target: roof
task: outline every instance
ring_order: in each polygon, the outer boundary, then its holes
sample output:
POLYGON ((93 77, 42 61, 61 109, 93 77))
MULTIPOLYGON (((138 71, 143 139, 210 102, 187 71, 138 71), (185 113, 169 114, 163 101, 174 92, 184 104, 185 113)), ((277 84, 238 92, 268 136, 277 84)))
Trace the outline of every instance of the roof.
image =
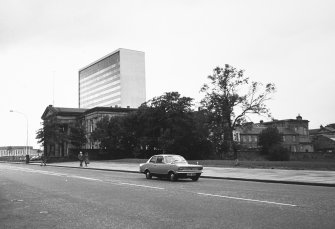
POLYGON ((87 65, 86 66, 79 69, 79 72, 95 64, 116 53, 122 51, 120 50, 124 50, 136 52, 145 53, 142 51, 132 50, 130 49, 120 48, 116 50, 98 59, 99 60, 94 61, 91 63, 87 65))
POLYGON ((267 122, 262 123, 267 125, 270 124, 278 123, 287 122, 309 122, 308 120, 304 120, 300 119, 302 120, 296 119, 285 119, 281 120, 275 120, 267 122))
POLYGON ((159 154, 155 155, 152 156, 180 156, 182 155, 172 154, 159 154))
POLYGON ((58 116, 79 116, 89 114, 95 112, 126 112, 124 113, 135 111, 138 109, 136 108, 132 108, 112 107, 95 107, 90 109, 78 108, 72 108, 58 107, 54 107, 50 104, 45 110, 41 118, 43 119, 43 120, 47 118, 49 114, 55 114, 58 116))
POLYGON ((335 135, 322 134, 319 136, 322 136, 331 140, 335 142, 335 135))
POLYGON ((43 120, 51 113, 56 114, 62 116, 77 116, 82 114, 88 109, 78 108, 72 108, 58 107, 54 107, 51 105, 49 105, 45 110, 41 117, 43 120))
MULTIPOLYGON (((268 127, 261 124, 255 124, 251 126, 239 127, 236 129, 241 132, 239 134, 258 135, 264 130, 268 127)), ((298 134, 294 131, 287 128, 279 127, 277 127, 278 130, 280 134, 289 135, 296 135, 298 134)))
POLYGON ((136 108, 130 108, 114 107, 93 107, 95 108, 88 109, 87 108, 85 112, 83 113, 86 114, 87 114, 95 112, 128 112, 135 111, 138 109, 136 108))
POLYGON ((329 126, 326 126, 322 128, 325 129, 329 131, 330 132, 335 132, 335 129, 329 126))
POLYGON ((335 128, 332 127, 328 125, 329 126, 322 126, 318 129, 310 129, 309 132, 310 135, 327 134, 332 134, 334 133, 335 135, 335 128))
POLYGON ((316 134, 321 130, 319 129, 309 129, 309 134, 312 135, 316 134))

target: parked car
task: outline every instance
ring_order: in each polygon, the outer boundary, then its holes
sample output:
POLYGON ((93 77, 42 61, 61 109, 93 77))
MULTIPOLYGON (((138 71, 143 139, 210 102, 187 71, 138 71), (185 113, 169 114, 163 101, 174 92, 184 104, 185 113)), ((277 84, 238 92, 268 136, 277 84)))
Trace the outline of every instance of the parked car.
POLYGON ((174 181, 178 180, 180 178, 190 178, 194 181, 198 180, 202 172, 203 166, 201 165, 197 165, 189 164, 183 157, 179 155, 165 154, 161 154, 159 155, 155 155, 150 158, 146 163, 140 164, 139 171, 142 173, 144 173, 147 179, 151 179, 153 176, 158 177, 167 177, 169 180, 174 181))
POLYGON ((41 156, 32 156, 30 159, 30 161, 36 161, 41 160, 41 156))

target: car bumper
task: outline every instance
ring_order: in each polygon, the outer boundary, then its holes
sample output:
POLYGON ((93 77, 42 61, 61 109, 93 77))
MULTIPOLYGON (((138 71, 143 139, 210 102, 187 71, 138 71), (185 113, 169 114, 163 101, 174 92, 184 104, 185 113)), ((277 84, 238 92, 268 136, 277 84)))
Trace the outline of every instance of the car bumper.
POLYGON ((176 171, 176 176, 177 174, 178 178, 190 178, 198 176, 199 178, 202 172, 188 171, 184 171, 182 172, 178 171, 177 173, 176 171))

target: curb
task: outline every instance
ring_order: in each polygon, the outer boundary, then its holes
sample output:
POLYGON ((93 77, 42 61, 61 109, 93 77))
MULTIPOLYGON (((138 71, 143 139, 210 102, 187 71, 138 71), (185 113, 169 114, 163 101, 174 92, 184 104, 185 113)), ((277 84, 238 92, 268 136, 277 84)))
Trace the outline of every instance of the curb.
MULTIPOLYGON (((201 176, 201 178, 211 179, 224 180, 245 181, 253 182, 268 183, 286 184, 297 185, 317 186, 328 187, 335 187, 335 184, 319 183, 311 182, 291 181, 272 180, 260 179, 241 178, 223 177, 205 176, 201 176)), ((124 172, 127 173, 141 173, 138 171, 111 169, 95 168, 87 167, 82 167, 85 169, 95 170, 102 171, 124 172)), ((83 168, 72 166, 68 166, 56 165, 48 164, 48 166, 59 167, 77 169, 81 169, 83 168)), ((33 163, 35 164, 30 163, 30 164, 35 165, 40 165, 35 163, 33 163)))

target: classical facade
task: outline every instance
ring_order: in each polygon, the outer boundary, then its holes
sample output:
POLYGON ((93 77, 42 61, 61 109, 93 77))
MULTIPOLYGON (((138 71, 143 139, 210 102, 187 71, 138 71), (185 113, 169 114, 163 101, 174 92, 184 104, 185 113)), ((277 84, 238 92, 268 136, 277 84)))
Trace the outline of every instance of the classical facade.
POLYGON ((129 107, 138 107, 146 101, 145 72, 145 56, 143 52, 125 49, 119 49, 84 67, 79 70, 79 108, 110 107, 110 106, 129 107))
POLYGON ((96 123, 102 119, 104 117, 122 116, 128 114, 128 113, 137 110, 132 108, 110 107, 95 107, 84 112, 84 113, 81 118, 82 123, 84 123, 86 135, 86 137, 88 141, 85 146, 86 149, 98 149, 99 147, 99 143, 91 141, 90 135, 94 130, 96 127, 96 123))
POLYGON ((25 147, 27 146, 2 146, 4 147, 0 147, 0 157, 5 157, 9 156, 22 157, 26 155, 27 154, 31 156, 38 156, 39 154, 37 149, 33 149, 33 147, 31 146, 25 147))
POLYGON ((83 114, 87 109, 74 108, 70 108, 54 107, 50 104, 45 110, 41 118, 44 123, 44 128, 46 132, 47 124, 48 122, 53 130, 53 131, 51 136, 45 136, 44 141, 44 153, 50 157, 67 157, 72 149, 76 148, 71 142, 64 138, 58 137, 61 135, 69 136, 71 127, 75 125, 77 121, 81 118, 83 114))
POLYGON ((121 116, 136 110, 131 108, 111 107, 97 107, 90 109, 74 108, 70 108, 54 107, 50 104, 45 110, 42 116, 42 120, 44 121, 44 128, 46 128, 46 123, 51 123, 55 124, 52 128, 56 130, 52 136, 45 136, 44 143, 44 152, 50 157, 67 157, 72 154, 76 154, 78 150, 78 146, 74 145, 69 138, 71 134, 71 127, 72 127, 79 123, 84 126, 87 143, 80 148, 85 149, 96 149, 99 147, 97 143, 91 142, 90 135, 96 127, 96 123, 104 117, 121 116))
POLYGON ((314 150, 313 145, 309 137, 308 120, 303 120, 299 114, 296 119, 274 120, 269 122, 251 123, 242 126, 236 127, 236 134, 239 135, 239 141, 244 149, 259 149, 258 142, 259 136, 262 131, 268 127, 276 127, 282 135, 282 145, 288 149, 292 152, 313 152, 314 150))

